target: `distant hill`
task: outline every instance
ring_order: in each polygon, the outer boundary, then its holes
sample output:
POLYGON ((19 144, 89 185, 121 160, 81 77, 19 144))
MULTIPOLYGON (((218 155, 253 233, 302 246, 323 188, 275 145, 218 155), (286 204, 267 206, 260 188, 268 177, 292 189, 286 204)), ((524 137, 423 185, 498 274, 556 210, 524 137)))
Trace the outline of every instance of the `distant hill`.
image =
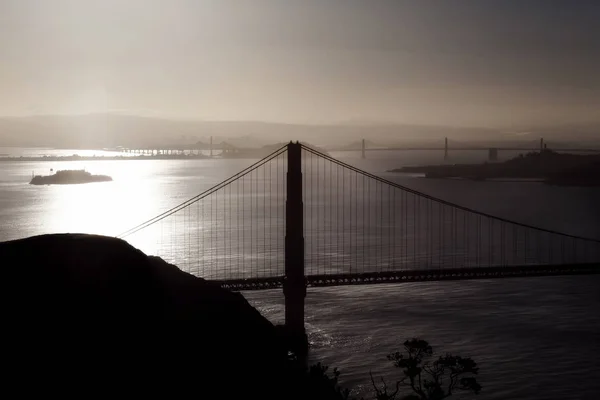
MULTIPOLYGON (((269 144, 291 140, 299 140, 309 142, 319 146, 344 146, 364 138, 382 145, 403 141, 418 142, 425 141, 429 142, 438 141, 447 136, 456 141, 502 141, 512 139, 524 139, 529 135, 533 141, 540 136, 536 133, 526 135, 485 128, 464 128, 437 126, 399 124, 355 123, 324 125, 307 125, 244 121, 198 121, 174 120, 115 114, 90 114, 77 116, 50 116, 8 117, 0 118, 0 146, 75 148, 110 148, 118 146, 133 147, 146 147, 163 145, 190 144, 200 141, 207 143, 212 135, 214 143, 225 141, 237 147, 256 148, 269 144)), ((569 137, 568 132, 572 128, 562 127, 553 131, 547 129, 554 134, 560 132, 561 137, 569 137)))

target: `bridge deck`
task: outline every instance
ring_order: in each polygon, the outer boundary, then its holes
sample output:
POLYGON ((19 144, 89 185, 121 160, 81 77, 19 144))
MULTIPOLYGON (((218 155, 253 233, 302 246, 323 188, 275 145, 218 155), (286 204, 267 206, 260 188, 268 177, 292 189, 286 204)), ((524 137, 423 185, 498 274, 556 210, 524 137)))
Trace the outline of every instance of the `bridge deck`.
MULTIPOLYGON (((537 265, 465 268, 430 269, 364 273, 354 274, 335 274, 313 275, 306 276, 306 286, 311 287, 320 287, 346 285, 362 285, 388 283, 399 283, 435 281, 511 278, 523 277, 600 274, 600 264, 596 263, 589 264, 553 265, 537 265)), ((227 289, 236 290, 261 290, 281 288, 284 282, 285 276, 230 280, 212 281, 227 289)))

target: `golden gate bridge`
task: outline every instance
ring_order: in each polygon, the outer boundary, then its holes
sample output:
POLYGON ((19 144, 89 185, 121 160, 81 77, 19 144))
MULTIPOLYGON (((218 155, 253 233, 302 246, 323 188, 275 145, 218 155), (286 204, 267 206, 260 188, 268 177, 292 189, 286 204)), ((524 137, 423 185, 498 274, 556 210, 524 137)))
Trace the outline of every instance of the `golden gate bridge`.
POLYGON ((158 256, 188 272, 233 290, 257 290, 283 288, 286 301, 286 325, 295 331, 304 332, 304 302, 306 287, 541 276, 575 274, 595 274, 600 272, 600 240, 550 230, 505 219, 445 201, 384 179, 340 161, 307 145, 290 142, 259 161, 206 191, 118 235, 139 248, 149 247, 158 256))

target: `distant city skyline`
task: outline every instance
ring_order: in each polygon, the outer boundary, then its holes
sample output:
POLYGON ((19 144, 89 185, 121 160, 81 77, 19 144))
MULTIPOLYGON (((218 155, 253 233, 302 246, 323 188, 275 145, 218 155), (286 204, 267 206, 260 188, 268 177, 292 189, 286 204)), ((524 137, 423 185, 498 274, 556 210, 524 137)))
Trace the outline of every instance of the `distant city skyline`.
POLYGON ((174 119, 217 121, 256 121, 309 124, 325 124, 355 122, 494 127, 502 128, 575 123, 600 124, 600 26, 600 2, 589 0, 573 2, 548 0, 464 1, 301 1, 161 0, 5 0, 0 3, 0 116, 67 115, 111 112, 174 119))

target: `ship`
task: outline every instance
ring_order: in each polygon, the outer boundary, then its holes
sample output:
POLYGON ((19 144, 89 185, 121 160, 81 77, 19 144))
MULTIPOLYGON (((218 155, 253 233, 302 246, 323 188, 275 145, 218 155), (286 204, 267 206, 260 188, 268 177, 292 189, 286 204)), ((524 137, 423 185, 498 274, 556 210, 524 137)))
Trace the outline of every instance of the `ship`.
POLYGON ((30 184, 35 185, 70 184, 80 184, 96 182, 103 182, 112 181, 111 176, 101 175, 94 175, 84 170, 59 170, 55 174, 47 176, 33 175, 30 184))

